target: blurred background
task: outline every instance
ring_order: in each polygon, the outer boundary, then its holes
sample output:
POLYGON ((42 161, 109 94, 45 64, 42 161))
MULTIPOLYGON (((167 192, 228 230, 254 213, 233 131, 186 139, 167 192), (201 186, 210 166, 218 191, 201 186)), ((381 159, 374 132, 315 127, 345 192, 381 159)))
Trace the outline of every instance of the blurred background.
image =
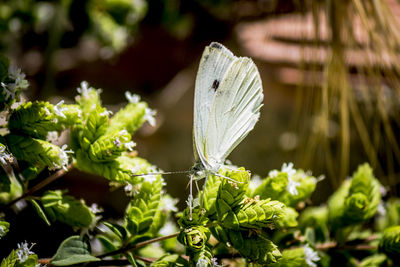
MULTIPOLYGON (((258 67, 262 78, 265 98, 260 120, 254 129, 229 157, 233 164, 243 167, 264 178, 271 169, 280 169, 283 162, 293 162, 295 167, 311 171, 315 176, 326 175, 313 196, 313 204, 324 202, 332 191, 363 162, 369 162, 391 196, 398 195, 399 183, 400 148, 398 139, 400 120, 400 60, 399 3, 394 0, 237 0, 48 0, 2 0, 0 4, 0 52, 6 55, 27 74, 31 87, 25 92, 26 98, 33 100, 47 100, 56 104, 61 98, 73 103, 79 83, 85 79, 91 86, 102 89, 103 104, 115 112, 127 103, 123 93, 127 90, 140 95, 156 112, 157 127, 145 125, 134 137, 139 155, 166 171, 189 170, 193 164, 192 137, 194 83, 198 65, 204 47, 212 41, 219 41, 237 55, 251 57, 258 67)), ((107 180, 73 170, 50 188, 67 188, 71 194, 85 199, 88 204, 96 202, 106 210, 105 216, 118 218, 123 213, 127 200, 122 190, 110 191, 107 180)), ((32 222, 32 229, 23 229, 24 222, 32 213, 29 209, 20 215, 15 223, 20 232, 11 232, 9 238, 31 238, 42 244, 40 232, 53 236, 46 246, 34 251, 51 256, 60 242, 68 235, 69 228, 59 225, 50 229, 42 222, 32 222)), ((179 207, 183 208, 188 179, 184 174, 166 176, 166 191, 180 200, 179 207)))

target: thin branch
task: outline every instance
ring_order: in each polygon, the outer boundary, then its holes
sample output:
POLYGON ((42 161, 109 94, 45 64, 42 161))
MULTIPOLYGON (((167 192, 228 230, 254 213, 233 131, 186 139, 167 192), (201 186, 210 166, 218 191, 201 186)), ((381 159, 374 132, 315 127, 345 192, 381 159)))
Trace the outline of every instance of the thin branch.
POLYGON ((119 249, 103 254, 97 256, 95 257, 103 258, 109 256, 120 254, 125 252, 131 250, 146 246, 147 245, 152 243, 157 242, 171 238, 178 236, 180 232, 179 232, 166 236, 160 237, 144 241, 136 244, 124 246, 119 249))
POLYGON ((1 212, 11 207, 16 203, 21 200, 33 194, 49 184, 53 182, 64 175, 70 170, 74 167, 72 162, 71 164, 70 164, 65 168, 67 169, 61 169, 57 171, 36 185, 34 186, 22 195, 19 197, 10 202, 4 206, 0 207, 0 212, 1 212))

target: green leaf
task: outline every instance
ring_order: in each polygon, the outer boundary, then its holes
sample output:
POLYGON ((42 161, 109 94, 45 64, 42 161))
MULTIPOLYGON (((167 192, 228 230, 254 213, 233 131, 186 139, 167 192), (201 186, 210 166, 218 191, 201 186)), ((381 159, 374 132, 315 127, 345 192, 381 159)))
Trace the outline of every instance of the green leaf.
POLYGON ((337 191, 332 195, 328 201, 329 213, 329 222, 333 231, 335 231, 340 228, 360 223, 372 218, 377 211, 381 198, 380 189, 381 185, 378 180, 374 177, 371 167, 367 164, 360 165, 350 180, 345 181, 337 191))
POLYGON ((379 251, 384 253, 393 260, 396 264, 400 264, 400 226, 394 226, 387 228, 383 233, 383 234, 379 244, 379 251))
POLYGON ((110 121, 109 129, 108 127, 107 132, 120 131, 125 129, 131 134, 135 133, 140 126, 145 122, 145 116, 147 105, 145 102, 140 102, 136 103, 130 103, 123 108, 118 111, 112 118, 110 121))
POLYGON ((34 199, 30 199, 30 203, 31 202, 33 206, 40 218, 42 218, 49 227, 51 224, 48 219, 41 207, 34 199))
POLYGON ((171 254, 173 255, 165 255, 160 258, 156 261, 151 264, 150 266, 153 267, 170 267, 174 266, 181 267, 190 267, 189 263, 184 259, 180 256, 176 254, 171 254))
POLYGON ((66 195, 60 190, 53 191, 49 190, 41 198, 41 202, 43 206, 46 213, 54 220, 58 220, 69 225, 76 227, 89 227, 92 223, 95 218, 95 216, 90 210, 83 202, 76 199, 71 196, 66 195))
POLYGON ((117 250, 119 246, 113 243, 114 242, 107 237, 103 235, 98 235, 97 237, 98 239, 101 243, 105 249, 105 252, 108 252, 117 250))
POLYGON ((130 203, 126 210, 125 215, 126 227, 132 235, 143 234, 149 230, 153 222, 154 217, 159 206, 161 198, 162 180, 160 175, 154 176, 155 180, 150 182, 143 182, 140 187, 139 192, 135 197, 130 203))
POLYGON ((127 233, 124 227, 117 224, 107 222, 103 222, 104 225, 108 228, 115 234, 118 236, 121 241, 124 241, 126 239, 127 235, 127 233))
POLYGON ((19 262, 14 266, 19 267, 35 267, 37 265, 38 261, 38 256, 35 254, 31 254, 33 255, 29 255, 27 259, 23 262, 19 262))
POLYGON ((78 236, 71 236, 62 242, 55 255, 50 260, 51 264, 58 266, 65 266, 83 263, 88 262, 99 261, 100 259, 95 257, 90 254, 88 242, 82 237, 78 236))
POLYGON ((3 259, 0 266, 3 267, 14 267, 17 262, 18 258, 17 254, 16 254, 15 250, 12 250, 8 257, 3 259))

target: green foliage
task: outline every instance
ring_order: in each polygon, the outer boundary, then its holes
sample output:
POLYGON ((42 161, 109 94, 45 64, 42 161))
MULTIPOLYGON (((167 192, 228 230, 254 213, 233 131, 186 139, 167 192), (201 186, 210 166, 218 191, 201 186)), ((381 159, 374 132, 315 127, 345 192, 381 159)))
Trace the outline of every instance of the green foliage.
POLYGON ((126 228, 128 229, 132 236, 143 234, 149 230, 153 222, 155 217, 154 217, 159 207, 161 196, 162 183, 163 181, 160 175, 154 176, 147 176, 147 181, 142 183, 138 192, 129 204, 126 210, 125 215, 126 228))
POLYGON ((365 258, 360 262, 359 267, 374 267, 385 266, 384 263, 386 262, 387 258, 384 254, 376 254, 365 258))
POLYGON ((49 132, 55 131, 59 132, 80 122, 80 109, 75 105, 64 105, 62 100, 59 104, 53 105, 47 102, 30 102, 24 103, 17 108, 11 115, 8 122, 8 129, 13 133, 26 135, 45 140, 49 132))
POLYGON ((60 147, 49 142, 43 140, 20 135, 12 134, 7 134, 4 138, 12 154, 19 160, 25 161, 37 168, 49 167, 50 170, 66 167, 68 164, 68 160, 67 151, 65 151, 65 147, 61 148, 60 147))
POLYGON ((57 266, 66 266, 83 263, 97 261, 101 260, 90 254, 90 248, 88 242, 85 237, 75 236, 71 236, 62 242, 55 255, 50 260, 51 264, 57 266))
POLYGON ((312 192, 315 190, 317 179, 312 176, 307 174, 302 170, 296 170, 292 168, 293 164, 289 163, 288 165, 284 164, 281 171, 275 170, 271 171, 268 176, 253 192, 253 196, 259 195, 261 199, 271 198, 273 200, 277 200, 288 206, 294 207, 311 196, 312 192))
POLYGON ((284 216, 285 212, 285 208, 284 204, 278 201, 271 201, 270 199, 260 200, 257 198, 254 199, 246 198, 237 213, 229 212, 228 211, 227 216, 221 219, 221 223, 225 228, 237 230, 246 228, 253 229, 271 228, 271 229, 275 228, 276 222, 280 221, 284 216))
POLYGON ((324 242, 328 240, 329 236, 328 221, 328 208, 325 206, 321 206, 319 207, 309 207, 304 210, 301 214, 299 221, 299 228, 304 232, 308 229, 313 229, 315 236, 316 241, 324 242))
POLYGON ((180 267, 188 267, 190 266, 188 262, 178 255, 174 254, 172 255, 165 255, 160 258, 156 261, 151 264, 150 266, 153 267, 171 267, 175 266, 180 267))
POLYGON ((377 211, 381 198, 380 189, 381 185, 373 175, 371 167, 367 164, 365 164, 358 167, 357 171, 353 175, 351 179, 344 182, 340 188, 331 196, 328 202, 329 214, 329 222, 334 232, 338 228, 361 223, 373 217, 377 211))
POLYGON ((269 265, 272 267, 293 267, 312 266, 316 266, 315 262, 319 261, 320 259, 316 252, 311 248, 307 245, 304 247, 284 250, 282 254, 282 258, 276 263, 269 265))
POLYGON ((15 266, 18 260, 18 257, 15 251, 13 249, 8 256, 9 257, 4 258, 2 261, 0 266, 3 267, 11 267, 15 266))
POLYGON ((198 252, 204 250, 208 241, 210 237, 210 232, 208 228, 198 225, 200 226, 194 226, 183 230, 178 237, 178 240, 184 245, 192 252, 198 252))
POLYGON ((385 254, 390 258, 397 264, 400 264, 400 226, 393 226, 384 230, 383 234, 379 243, 379 251, 385 254))
POLYGON ((100 91, 90 87, 86 82, 82 82, 79 95, 76 100, 82 112, 82 119, 81 123, 76 124, 72 132, 72 146, 76 155, 76 165, 80 170, 103 176, 108 179, 119 182, 128 182, 135 185, 144 179, 131 175, 152 172, 153 166, 143 159, 129 156, 126 152, 131 151, 134 145, 131 138, 135 131, 146 121, 152 121, 151 110, 147 108, 147 104, 143 102, 130 103, 123 109, 110 119, 110 112, 101 106, 100 91))
POLYGON ((90 210, 83 202, 76 199, 71 196, 65 195, 65 191, 57 190, 55 191, 47 191, 40 199, 43 206, 45 212, 52 221, 58 220, 74 227, 89 227, 95 221, 95 216, 90 210))

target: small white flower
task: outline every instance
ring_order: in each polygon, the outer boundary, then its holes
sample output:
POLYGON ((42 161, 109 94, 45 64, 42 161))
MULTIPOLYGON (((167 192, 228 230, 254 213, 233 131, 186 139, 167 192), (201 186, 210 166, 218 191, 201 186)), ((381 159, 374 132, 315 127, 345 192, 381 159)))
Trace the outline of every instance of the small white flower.
POLYGON ((208 262, 205 258, 201 258, 197 261, 196 266, 197 267, 206 267, 208 266, 208 262))
POLYGON ((44 109, 46 116, 52 115, 51 114, 51 113, 47 107, 44 107, 44 109))
POLYGON ((16 251, 16 253, 18 257, 20 263, 22 263, 26 261, 30 255, 34 254, 31 250, 34 245, 35 245, 33 242, 29 248, 27 242, 22 242, 24 243, 20 243, 17 245, 18 247, 16 251))
POLYGON ((54 111, 57 116, 61 117, 66 118, 65 114, 62 112, 68 109, 66 107, 62 107, 60 106, 64 104, 64 100, 62 100, 54 106, 54 111))
POLYGON ((297 195, 298 193, 297 188, 295 188, 301 184, 299 182, 295 182, 292 178, 288 178, 288 183, 286 188, 288 192, 292 195, 297 195))
POLYGON ((101 116, 109 116, 113 114, 113 112, 111 111, 107 110, 99 114, 101 116))
POLYGON ((277 170, 273 170, 269 172, 268 175, 270 178, 274 178, 278 176, 278 171, 277 170))
POLYGON ((13 159, 11 154, 9 154, 6 150, 6 146, 2 145, 0 145, 0 162, 4 165, 8 163, 6 162, 12 162, 13 159))
POLYGON ((88 95, 91 90, 92 89, 88 87, 89 85, 87 81, 82 81, 80 87, 77 88, 78 93, 79 93, 83 96, 85 97, 88 96, 88 95))
POLYGON ((15 98, 15 95, 18 90, 26 89, 29 85, 28 81, 25 78, 25 74, 20 71, 22 70, 14 66, 10 66, 9 71, 9 77, 14 80, 14 82, 6 84, 4 83, 0 83, 3 88, 5 92, 6 96, 5 97, 7 101, 10 98, 15 98))
POLYGON ((157 180, 157 176, 156 175, 152 175, 150 174, 148 175, 144 175, 143 178, 144 176, 144 181, 149 183, 151 184, 157 180))
POLYGON ((249 183, 249 187, 252 191, 256 189, 256 188, 262 184, 262 180, 260 176, 256 175, 253 175, 249 183))
POLYGON ((10 86, 10 84, 6 84, 2 82, 1 81, 1 85, 4 90, 5 94, 5 98, 7 101, 10 97, 11 99, 15 98, 15 92, 13 88, 13 87, 10 86))
POLYGON ((387 211, 385 207, 384 203, 380 202, 377 208, 377 211, 378 215, 382 216, 382 217, 386 215, 387 211))
POLYGON ((93 203, 89 208, 92 213, 95 214, 103 212, 103 209, 100 207, 99 207, 97 203, 93 203))
POLYGON ((179 199, 170 197, 171 196, 166 196, 162 199, 161 204, 161 209, 165 211, 170 211, 177 212, 178 210, 176 206, 176 205, 179 201, 179 199))
POLYGON ((52 166, 49 166, 49 170, 53 170, 62 168, 67 171, 67 168, 66 168, 68 164, 68 157, 67 153, 73 153, 73 151, 71 150, 66 150, 67 146, 65 143, 60 149, 59 154, 59 159, 58 163, 54 162, 52 166))
POLYGON ((145 111, 144 120, 148 122, 149 122, 150 125, 154 127, 156 124, 155 117, 154 117, 156 113, 157 112, 149 108, 146 108, 145 111))
POLYGON ((176 223, 170 222, 172 221, 167 221, 161 229, 159 230, 159 234, 163 236, 167 236, 173 234, 178 230, 175 224, 176 223))
POLYGON ((215 267, 220 267, 222 266, 218 264, 217 259, 218 258, 212 258, 211 261, 212 266, 215 267))
POLYGON ((295 168, 294 170, 293 167, 293 163, 290 162, 289 164, 283 163, 282 167, 281 172, 286 172, 288 176, 289 179, 293 178, 292 177, 296 172, 295 168))
POLYGON ((121 146, 121 142, 118 137, 113 141, 113 142, 115 146, 120 147, 121 146))
POLYGON ((305 260, 307 264, 311 267, 315 267, 318 266, 314 263, 320 260, 320 257, 319 257, 317 252, 315 251, 310 247, 309 248, 309 244, 306 244, 304 247, 305 260))
POLYGON ((126 91, 125 94, 126 99, 131 103, 134 104, 138 103, 140 100, 140 96, 136 94, 133 94, 128 91, 126 91))
POLYGON ((47 133, 46 140, 52 143, 57 141, 58 139, 58 132, 56 131, 50 131, 47 133))
POLYGON ((128 183, 124 188, 124 190, 127 195, 131 195, 133 190, 133 188, 132 184, 128 183))
POLYGON ((128 151, 132 151, 134 147, 136 144, 135 142, 131 141, 124 144, 124 145, 128 151))

